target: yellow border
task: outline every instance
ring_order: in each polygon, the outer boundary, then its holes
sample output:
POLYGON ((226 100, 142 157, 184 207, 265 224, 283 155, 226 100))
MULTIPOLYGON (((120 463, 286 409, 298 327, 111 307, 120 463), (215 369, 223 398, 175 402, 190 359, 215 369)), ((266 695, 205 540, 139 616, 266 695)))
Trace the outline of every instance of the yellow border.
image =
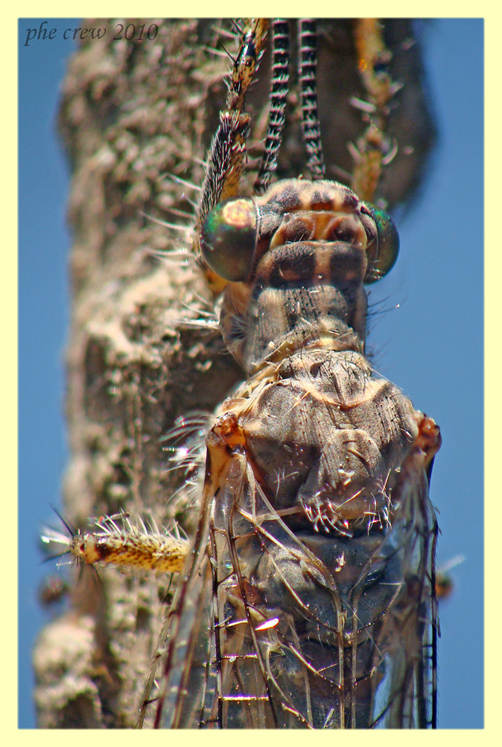
MULTIPOLYGON (((0 368, 2 379, 2 406, 3 426, 1 430, 4 486, 2 502, 7 514, 3 528, 9 527, 7 547, 3 546, 3 597, 8 615, 2 615, 2 726, 1 731, 18 743, 33 740, 58 744, 89 739, 89 733, 81 731, 68 732, 18 731, 17 725, 17 615, 11 613, 17 609, 17 577, 12 572, 12 558, 16 558, 17 504, 14 500, 17 482, 17 377, 17 254, 17 147, 17 89, 17 17, 114 16, 172 16, 179 7, 165 2, 147 2, 140 5, 124 1, 81 4, 70 6, 61 2, 47 2, 42 9, 36 2, 27 2, 15 7, 13 19, 4 10, 1 36, 3 121, 2 174, 3 193, 1 305, 3 364, 0 368)), ((318 16, 346 15, 352 17, 400 17, 404 15, 424 17, 485 17, 486 117, 486 244, 486 402, 490 404, 486 409, 486 544, 489 549, 486 553, 486 627, 485 730, 473 732, 467 731, 409 732, 405 741, 427 739, 455 740, 455 745, 492 737, 501 732, 501 687, 500 598, 500 564, 496 548, 501 545, 499 516, 497 508, 496 467, 501 461, 499 453, 502 415, 497 383, 501 309, 496 304, 502 272, 498 244, 500 240, 495 221, 502 211, 499 204, 501 164, 500 159, 501 93, 500 70, 500 29, 501 13, 493 3, 451 2, 424 2, 412 7, 395 2, 364 2, 343 6, 318 0, 313 9, 318 16)), ((105 740, 161 739, 173 744, 202 739, 219 745, 230 739, 232 745, 260 741, 336 740, 340 739, 382 741, 387 744, 403 737, 393 732, 380 732, 348 734, 290 732, 281 734, 231 733, 151 733, 146 737, 134 732, 119 731, 91 735, 93 740, 105 740)), ((184 16, 220 16, 239 17, 253 14, 298 16, 306 11, 305 4, 290 0, 286 3, 272 0, 247 4, 217 0, 210 4, 193 1, 183 4, 184 16)), ((461 651, 459 651, 459 672, 461 677, 461 651)))

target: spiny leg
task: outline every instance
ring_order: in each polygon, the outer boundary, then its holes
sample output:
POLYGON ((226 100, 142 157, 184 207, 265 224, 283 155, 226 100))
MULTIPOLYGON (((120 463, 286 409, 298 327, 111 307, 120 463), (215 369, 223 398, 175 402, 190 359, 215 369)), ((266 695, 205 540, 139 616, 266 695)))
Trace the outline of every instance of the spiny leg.
POLYGON ((235 195, 238 191, 244 156, 246 140, 249 129, 249 116, 243 112, 245 97, 259 64, 263 52, 268 23, 267 19, 252 19, 244 25, 241 33, 238 54, 234 60, 229 82, 225 110, 220 113, 220 124, 211 144, 201 198, 197 212, 197 221, 199 225, 213 207, 222 200, 235 195))
MULTIPOLYGON (((220 124, 212 141, 207 161, 206 171, 196 215, 195 248, 198 254, 198 238, 199 228, 207 215, 220 201, 233 196, 238 193, 249 131, 250 117, 242 111, 246 93, 252 82, 263 52, 268 23, 267 19, 252 19, 246 22, 240 34, 239 49, 231 70, 225 109, 220 115, 220 124)), ((215 295, 221 293, 226 283, 200 260, 207 283, 215 295)))
POLYGON ((401 86, 393 82, 387 70, 392 54, 386 47, 383 37, 381 23, 376 19, 357 19, 354 26, 354 38, 360 75, 368 100, 353 99, 352 103, 364 113, 370 123, 352 151, 355 160, 351 186, 361 199, 371 202, 375 200, 384 168, 394 157, 395 151, 386 133, 392 98, 401 86))

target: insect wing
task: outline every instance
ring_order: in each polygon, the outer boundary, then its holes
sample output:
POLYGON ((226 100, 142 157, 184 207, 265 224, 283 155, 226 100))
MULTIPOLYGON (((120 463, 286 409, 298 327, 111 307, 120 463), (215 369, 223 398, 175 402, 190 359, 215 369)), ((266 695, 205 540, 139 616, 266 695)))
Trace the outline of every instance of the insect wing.
MULTIPOLYGON (((159 711, 165 726, 231 728, 342 728, 357 727, 424 728, 435 722, 436 618, 434 591, 434 560, 437 529, 434 511, 428 498, 427 437, 436 448, 434 423, 423 415, 416 438, 396 473, 391 492, 391 514, 387 523, 358 532, 315 531, 293 505, 281 505, 278 499, 292 477, 302 470, 297 458, 289 456, 277 476, 277 490, 272 498, 259 464, 244 441, 253 430, 252 412, 259 412, 260 396, 274 388, 269 385, 246 392, 247 421, 243 415, 241 399, 230 400, 226 413, 217 417, 208 439, 208 461, 201 527, 208 523, 208 531, 200 530, 188 576, 175 603, 159 711)), ((268 433, 269 452, 288 453, 279 442, 274 443, 265 416, 261 428, 268 433)), ((298 409, 309 410, 313 404, 296 396, 298 409)), ((392 396, 408 401, 393 388, 392 396)))
POLYGON ((206 480, 198 525, 192 552, 188 555, 182 575, 183 580, 176 591, 165 625, 160 635, 157 653, 146 684, 141 715, 141 726, 149 703, 158 660, 162 660, 162 669, 156 701, 155 726, 167 728, 195 727, 200 725, 202 707, 207 684, 210 639, 207 632, 211 624, 211 574, 208 559, 208 513, 211 506, 212 494, 206 480))
POLYGON ((439 632, 435 586, 435 559, 438 530, 435 512, 428 495, 428 481, 424 471, 403 479, 400 489, 403 507, 407 507, 396 540, 401 543, 405 554, 404 572, 401 591, 396 603, 386 614, 383 627, 384 677, 376 696, 374 725, 389 728, 435 728, 437 724, 437 639, 439 632))
POLYGON ((219 718, 223 728, 336 728, 385 726, 389 728, 427 727, 434 719, 435 677, 435 610, 431 587, 436 521, 428 499, 425 473, 420 483, 397 485, 405 513, 382 535, 362 534, 356 537, 314 535, 307 531, 293 532, 269 500, 258 483, 251 465, 240 455, 231 480, 223 492, 214 513, 214 552, 216 562, 217 618, 215 625, 220 705, 219 718))
POLYGON ((201 567, 196 575, 182 584, 177 598, 177 605, 168 621, 169 635, 164 664, 164 673, 160 681, 159 696, 156 711, 155 725, 167 728, 198 728, 204 720, 203 711, 206 692, 215 685, 208 681, 211 638, 208 634, 211 624, 211 579, 209 561, 205 557, 201 567))

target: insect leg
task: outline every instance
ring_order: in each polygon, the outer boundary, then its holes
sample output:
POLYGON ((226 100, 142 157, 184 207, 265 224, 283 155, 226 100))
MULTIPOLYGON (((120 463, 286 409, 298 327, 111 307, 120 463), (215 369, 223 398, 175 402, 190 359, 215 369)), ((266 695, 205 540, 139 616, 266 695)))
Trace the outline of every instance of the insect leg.
MULTIPOLYGON (((220 201, 233 196, 238 193, 249 131, 249 116, 243 112, 245 97, 259 64, 263 52, 268 23, 267 19, 252 19, 244 25, 241 33, 238 53, 233 62, 225 108, 220 115, 220 123, 210 147, 200 201, 197 209, 195 247, 198 253, 198 229, 207 215, 220 201)), ((226 283, 206 265, 204 261, 199 258, 207 283, 215 295, 221 293, 226 283)))
POLYGON ((369 100, 363 101, 356 99, 352 100, 353 105, 362 111, 369 124, 353 150, 355 161, 351 186, 361 198, 374 203, 385 165, 390 163, 396 152, 386 134, 391 100, 401 86, 393 82, 387 68, 393 54, 387 49, 383 37, 381 24, 378 19, 357 19, 354 28, 354 37, 361 79, 369 100))

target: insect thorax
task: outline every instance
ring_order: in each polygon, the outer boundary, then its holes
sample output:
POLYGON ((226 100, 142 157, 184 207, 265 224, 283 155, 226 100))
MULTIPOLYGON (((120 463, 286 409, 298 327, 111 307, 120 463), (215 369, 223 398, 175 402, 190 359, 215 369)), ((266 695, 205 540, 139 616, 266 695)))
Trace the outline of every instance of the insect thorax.
POLYGON ((225 291, 220 322, 227 346, 251 377, 228 404, 228 411, 234 413, 243 427, 244 438, 277 509, 296 512, 311 526, 351 533, 354 527, 385 523, 389 517, 389 493, 395 468, 400 464, 417 430, 412 406, 391 383, 374 378, 364 355, 367 300, 364 284, 387 272, 397 254, 397 235, 392 224, 382 227, 379 217, 348 188, 334 182, 291 180, 276 183, 262 198, 231 200, 218 207, 203 226, 201 244, 205 259, 231 280, 225 291))
POLYGON ((287 180, 275 184, 264 196, 250 200, 230 200, 218 207, 208 218, 202 229, 201 246, 207 263, 230 282, 226 289, 221 314, 221 326, 227 347, 249 374, 267 362, 280 360, 287 354, 306 346, 324 347, 334 350, 364 351, 367 301, 364 285, 388 271, 397 256, 397 233, 390 223, 391 241, 381 229, 381 224, 369 207, 348 188, 335 182, 287 180))

